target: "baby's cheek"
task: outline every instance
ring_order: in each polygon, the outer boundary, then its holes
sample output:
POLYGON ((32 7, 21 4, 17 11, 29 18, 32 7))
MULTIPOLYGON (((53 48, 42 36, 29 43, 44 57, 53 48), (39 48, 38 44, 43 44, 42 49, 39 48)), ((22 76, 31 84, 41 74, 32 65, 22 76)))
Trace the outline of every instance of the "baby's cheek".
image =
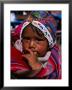
POLYGON ((23 43, 22 45, 24 49, 29 47, 30 46, 26 43, 23 43))
POLYGON ((39 46, 38 49, 39 52, 42 52, 43 51, 43 47, 41 46, 39 46))
POLYGON ((47 51, 47 48, 43 46, 38 46, 38 52, 40 55, 44 55, 47 51))

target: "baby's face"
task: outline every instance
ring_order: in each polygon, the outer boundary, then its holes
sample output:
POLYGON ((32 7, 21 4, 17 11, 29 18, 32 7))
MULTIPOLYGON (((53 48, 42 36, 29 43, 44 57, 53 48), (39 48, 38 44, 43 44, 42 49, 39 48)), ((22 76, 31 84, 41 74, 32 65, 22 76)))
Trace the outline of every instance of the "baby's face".
POLYGON ((46 53, 48 49, 48 42, 46 38, 45 37, 41 38, 41 37, 37 35, 37 33, 33 31, 31 27, 27 27, 23 34, 22 46, 24 51, 27 49, 29 49, 36 54, 37 54, 38 57, 44 56, 46 53))

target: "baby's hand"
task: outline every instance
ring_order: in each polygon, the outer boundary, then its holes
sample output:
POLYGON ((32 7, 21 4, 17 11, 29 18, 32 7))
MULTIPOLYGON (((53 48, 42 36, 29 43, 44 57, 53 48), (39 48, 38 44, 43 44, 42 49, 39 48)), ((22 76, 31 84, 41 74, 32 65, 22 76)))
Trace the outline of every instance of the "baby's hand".
POLYGON ((29 49, 26 49, 26 53, 27 51, 26 55, 25 52, 22 56, 25 58, 32 69, 33 70, 40 70, 42 66, 41 63, 38 62, 37 57, 37 52, 34 52, 29 49))

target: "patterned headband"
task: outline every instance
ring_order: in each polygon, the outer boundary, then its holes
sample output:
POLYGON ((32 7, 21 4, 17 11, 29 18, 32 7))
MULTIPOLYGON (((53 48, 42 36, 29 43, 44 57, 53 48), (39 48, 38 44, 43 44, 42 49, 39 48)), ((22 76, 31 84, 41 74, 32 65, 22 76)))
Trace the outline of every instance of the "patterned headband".
POLYGON ((34 19, 32 22, 28 22, 28 21, 24 23, 20 33, 20 39, 22 39, 22 37, 21 36, 24 28, 31 23, 33 25, 38 28, 40 29, 38 30, 42 30, 41 31, 47 39, 49 43, 50 48, 52 48, 53 47, 55 43, 54 44, 53 39, 49 31, 43 24, 38 21, 34 21, 34 19))

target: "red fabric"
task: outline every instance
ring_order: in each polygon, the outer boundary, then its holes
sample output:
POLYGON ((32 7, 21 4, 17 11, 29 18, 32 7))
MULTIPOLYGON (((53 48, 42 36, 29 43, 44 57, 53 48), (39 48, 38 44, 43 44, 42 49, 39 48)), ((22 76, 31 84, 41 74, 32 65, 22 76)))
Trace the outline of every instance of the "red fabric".
POLYGON ((22 57, 22 53, 13 47, 11 47, 11 71, 14 72, 18 70, 23 69, 30 70, 30 68, 24 61, 22 57))
MULTIPOLYGON (((22 57, 22 53, 13 47, 11 47, 11 71, 14 72, 22 70, 21 71, 23 70, 24 71, 28 70, 31 71, 31 69, 24 61, 22 57)), ((48 60, 48 65, 44 68, 42 68, 40 72, 38 74, 37 73, 35 77, 40 78, 44 77, 45 76, 50 75, 53 71, 54 73, 54 70, 58 69, 59 72, 60 68, 60 64, 59 67, 56 63, 56 61, 55 63, 53 59, 55 59, 50 56, 50 58, 48 60)), ((57 78, 62 78, 60 76, 57 78)))

